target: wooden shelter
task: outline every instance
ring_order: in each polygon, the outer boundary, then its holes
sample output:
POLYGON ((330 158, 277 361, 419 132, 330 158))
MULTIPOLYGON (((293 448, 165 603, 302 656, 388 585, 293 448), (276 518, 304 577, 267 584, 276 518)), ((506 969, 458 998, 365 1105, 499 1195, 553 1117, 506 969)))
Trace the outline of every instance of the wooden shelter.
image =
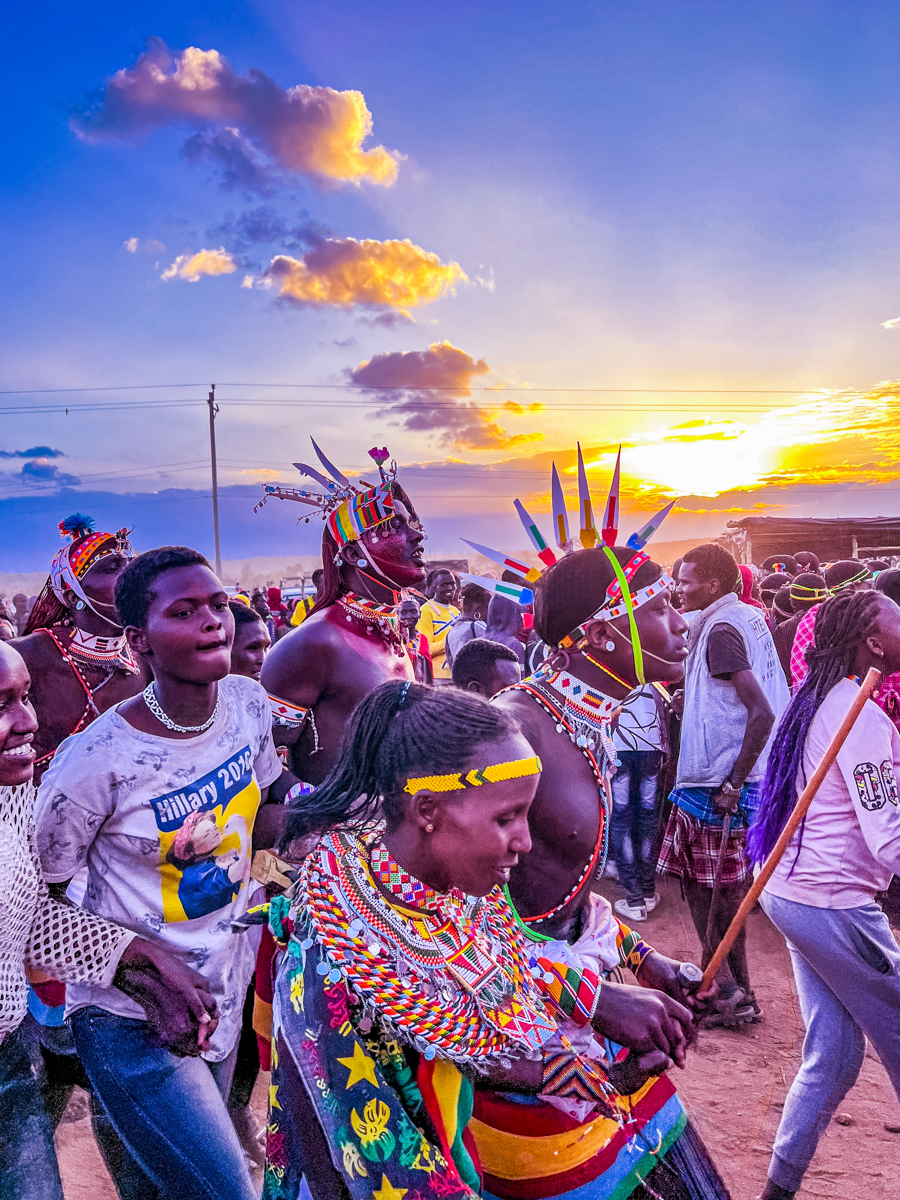
POLYGON ((824 562, 861 557, 878 557, 900 553, 900 518, 785 518, 751 516, 729 522, 725 532, 719 539, 734 555, 738 562, 759 565, 769 556, 780 553, 792 555, 801 550, 812 551, 824 562))

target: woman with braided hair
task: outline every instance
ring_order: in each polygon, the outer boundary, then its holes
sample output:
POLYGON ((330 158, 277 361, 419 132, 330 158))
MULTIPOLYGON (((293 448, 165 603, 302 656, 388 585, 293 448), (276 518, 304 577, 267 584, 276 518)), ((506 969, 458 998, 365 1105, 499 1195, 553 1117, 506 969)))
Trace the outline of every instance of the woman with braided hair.
MULTIPOLYGON (((594 1032, 604 1028, 616 989, 576 962, 550 958, 525 936, 505 892, 510 873, 531 846, 528 817, 542 765, 511 716, 471 693, 389 681, 361 701, 349 722, 335 768, 313 794, 291 804, 284 846, 315 830, 329 830, 303 863, 291 894, 270 907, 269 925, 285 945, 275 984, 275 1052, 266 1197, 297 1198, 303 1176, 314 1199, 396 1200, 401 1195, 474 1197, 483 1190, 473 1147, 475 1087, 542 1096, 580 1115, 595 1114, 591 1136, 576 1152, 591 1159, 606 1145, 614 1151, 640 1133, 657 1155, 667 1138, 668 1111, 622 1110, 612 1100, 622 1088, 611 1079, 620 1070, 594 1032)), ((682 1064, 691 1029, 690 1012, 667 996, 646 990, 646 1036, 635 1041, 629 1090, 648 1089, 644 1073, 682 1064)), ((640 1172, 623 1172, 616 1194, 686 1199, 694 1194, 670 1189, 671 1167, 651 1156, 642 1169, 653 1190, 642 1191, 640 1172)))
MULTIPOLYGON (((900 733, 874 701, 868 700, 761 897, 762 906, 788 943, 806 1032, 801 1067, 790 1088, 775 1141, 763 1200, 784 1200, 796 1194, 823 1131, 860 1072, 868 1036, 900 1098, 900 951, 876 897, 900 870, 900 810, 896 778, 900 763, 900 733)), ((886 596, 871 590, 844 591, 819 606, 814 643, 806 651, 807 672, 783 716, 772 745, 756 818, 747 839, 752 860, 762 862, 775 844, 805 784, 845 716, 862 677, 874 666, 885 675, 900 670, 900 608, 886 596)))

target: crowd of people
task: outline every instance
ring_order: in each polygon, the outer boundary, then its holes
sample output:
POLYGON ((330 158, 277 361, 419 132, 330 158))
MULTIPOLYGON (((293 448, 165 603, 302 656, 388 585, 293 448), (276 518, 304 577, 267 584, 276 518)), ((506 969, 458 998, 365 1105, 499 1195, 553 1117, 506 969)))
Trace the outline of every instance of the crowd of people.
POLYGON ((0 658, 0 1200, 62 1200, 53 1134, 76 1083, 88 1091, 97 1141, 121 1200, 249 1200, 260 1195, 251 1168, 262 1165, 265 1200, 425 1200, 429 1197, 727 1200, 729 1192, 673 1083, 703 1027, 736 1028, 762 1019, 741 932, 709 989, 698 990, 699 970, 656 951, 640 930, 660 902, 658 875, 678 878, 706 967, 870 667, 882 672, 879 692, 866 705, 760 901, 789 948, 807 1036, 775 1140, 764 1200, 794 1196, 823 1131, 859 1073, 868 1037, 900 1096, 900 953, 879 900, 900 868, 900 569, 854 559, 823 565, 810 553, 742 565, 718 542, 695 546, 667 573, 642 547, 566 542, 518 600, 442 567, 426 571, 421 520, 383 452, 373 452, 381 482, 354 488, 317 452, 336 482, 319 501, 326 522, 314 592, 289 606, 277 586, 230 595, 200 552, 172 545, 133 554, 128 531, 98 532, 82 513, 59 524, 67 538, 34 602, 18 596, 0 658), (249 1099, 261 1068, 272 1070, 266 1130, 256 1129, 249 1099), (603 874, 619 880, 614 904, 600 893, 603 874))

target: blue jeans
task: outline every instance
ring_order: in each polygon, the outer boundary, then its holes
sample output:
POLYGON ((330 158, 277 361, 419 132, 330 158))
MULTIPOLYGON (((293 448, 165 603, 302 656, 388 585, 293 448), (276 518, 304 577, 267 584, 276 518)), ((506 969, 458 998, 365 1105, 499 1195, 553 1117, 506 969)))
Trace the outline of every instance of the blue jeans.
POLYGON ((761 906, 788 942, 805 1031, 801 1066, 788 1092, 773 1149, 768 1178, 789 1192, 798 1190, 821 1137, 842 1100, 857 1079, 864 1060, 867 1036, 872 1043, 900 1099, 900 952, 884 913, 875 902, 847 910, 820 909, 762 892, 761 906))
POLYGON ((45 1108, 41 1085, 42 1066, 37 1032, 34 1021, 27 1017, 25 1022, 0 1041, 0 1200, 64 1200, 50 1122, 45 1108))
POLYGON ((611 851, 629 904, 640 905, 645 897, 654 896, 656 862, 652 855, 656 834, 656 813, 657 781, 662 759, 661 751, 618 751, 619 765, 612 780, 612 813, 610 829, 611 851))
POLYGON ((179 1057, 153 1043, 148 1023, 119 1016, 94 1006, 73 1012, 70 1021, 78 1054, 93 1086, 120 1138, 166 1200, 257 1200, 257 1192, 225 1104, 234 1070, 235 1051, 221 1063, 208 1063, 199 1058, 179 1057))

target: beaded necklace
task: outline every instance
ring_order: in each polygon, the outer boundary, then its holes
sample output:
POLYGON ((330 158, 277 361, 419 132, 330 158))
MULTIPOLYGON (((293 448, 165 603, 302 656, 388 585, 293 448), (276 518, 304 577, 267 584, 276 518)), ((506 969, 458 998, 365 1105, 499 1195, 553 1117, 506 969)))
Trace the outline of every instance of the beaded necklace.
POLYGON ((378 631, 384 641, 391 645, 395 653, 400 657, 408 655, 405 642, 398 630, 398 621, 394 605, 380 604, 368 598, 352 592, 347 592, 338 598, 337 604, 345 610, 347 621, 351 623, 355 619, 366 625, 366 634, 373 635, 378 631))
MULTIPOLYGON (((611 716, 620 703, 591 688, 567 672, 553 672, 543 666, 530 677, 514 685, 510 690, 522 691, 531 696, 555 721, 557 732, 565 732, 586 758, 597 782, 600 813, 600 827, 598 839, 592 854, 572 888, 554 908, 535 916, 523 917, 515 911, 518 922, 534 941, 551 940, 528 928, 533 924, 541 923, 557 915, 576 897, 597 868, 603 871, 608 851, 610 805, 609 772, 617 757, 608 729, 611 716), (558 675, 564 678, 553 690, 566 699, 575 691, 576 684, 594 694, 590 706, 581 722, 576 724, 577 716, 571 703, 560 707, 555 698, 543 687, 545 683, 553 684, 558 675), (603 719, 595 714, 602 705, 609 713, 603 719), (595 738, 599 742, 602 753, 598 762, 595 738), (587 724, 596 738, 584 731, 587 724)), ((575 702, 583 694, 580 690, 574 697, 575 702)))
POLYGON ((130 673, 137 673, 139 668, 124 634, 114 637, 92 635, 76 627, 72 631, 68 649, 70 655, 87 665, 108 669, 120 669, 130 673))
POLYGON ((317 970, 332 983, 344 978, 371 1017, 400 1040, 417 1048, 428 1060, 438 1056, 476 1067, 518 1056, 538 1057, 541 1045, 555 1028, 529 964, 529 957, 509 906, 499 888, 484 898, 468 897, 456 890, 441 895, 414 878, 394 861, 381 841, 381 825, 361 832, 342 828, 325 835, 303 865, 295 893, 299 927, 306 921, 309 932, 299 945, 305 952, 318 940, 324 958, 317 970), (389 901, 380 886, 396 898, 389 901))
POLYGON ((571 739, 580 749, 589 748, 595 756, 599 750, 610 766, 614 764, 617 756, 610 734, 610 721, 622 702, 608 696, 581 680, 570 671, 553 671, 543 665, 531 678, 531 683, 540 690, 550 689, 563 699, 562 716, 566 719, 557 723, 557 732, 567 731, 571 739))

